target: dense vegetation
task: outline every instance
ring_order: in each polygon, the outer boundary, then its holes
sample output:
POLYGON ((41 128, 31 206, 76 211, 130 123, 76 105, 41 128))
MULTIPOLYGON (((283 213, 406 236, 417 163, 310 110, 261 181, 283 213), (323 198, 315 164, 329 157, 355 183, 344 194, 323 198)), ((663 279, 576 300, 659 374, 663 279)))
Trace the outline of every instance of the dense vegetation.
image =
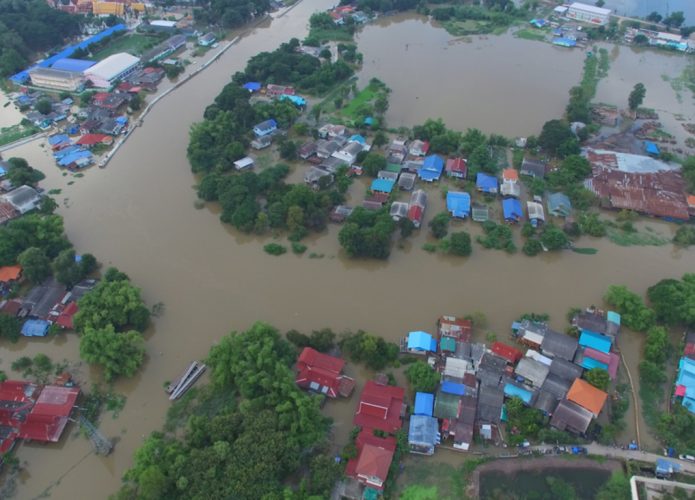
POLYGON ((383 259, 387 259, 390 253, 392 235, 396 229, 396 224, 385 209, 378 211, 371 211, 358 206, 348 218, 338 235, 339 241, 350 257, 361 257, 383 259))
POLYGON ((238 499, 283 498, 287 499, 326 498, 341 471, 331 457, 321 453, 329 422, 319 411, 318 401, 297 389, 291 368, 296 352, 270 325, 258 323, 245 332, 232 332, 211 349, 207 363, 210 368, 212 385, 199 392, 197 399, 186 398, 171 410, 189 416, 180 433, 153 433, 136 453, 133 467, 124 475, 124 485, 116 498, 234 498, 238 499))
POLYGON ((621 314, 621 323, 625 326, 636 331, 644 331, 653 326, 655 319, 654 311, 646 306, 641 297, 624 286, 611 285, 604 296, 604 300, 621 314))
POLYGON ((695 274, 685 274, 681 280, 669 279, 662 280, 648 289, 648 297, 659 321, 672 325, 682 324, 691 328, 695 327, 695 274))
POLYGON ((419 360, 408 366, 405 371, 405 375, 413 392, 424 392, 433 393, 435 392, 440 381, 441 375, 425 361, 419 360))
POLYGON ((67 38, 78 35, 80 31, 80 16, 74 16, 52 8, 44 0, 24 0, 20 2, 12 0, 0 0, 0 77, 8 76, 26 67, 34 53, 51 49, 57 47, 67 38))
POLYGON ((349 359, 355 362, 364 362, 368 368, 375 370, 380 370, 393 363, 398 359, 399 349, 397 345, 386 341, 381 337, 360 330, 355 333, 347 333, 342 335, 339 344, 342 351, 349 359))
POLYGON ((279 48, 272 52, 263 52, 252 57, 249 61, 244 72, 235 74, 234 81, 239 84, 251 81, 288 85, 292 85, 300 91, 316 94, 322 94, 339 82, 343 81, 352 76, 353 70, 348 64, 341 60, 335 62, 325 61, 323 62, 312 56, 296 51, 300 44, 299 39, 293 38, 287 43, 283 43, 279 48))
POLYGON ((238 27, 252 19, 266 13, 270 8, 270 2, 267 0, 211 0, 196 3, 202 7, 193 9, 194 19, 202 24, 221 25, 226 28, 233 28, 238 27))
POLYGON ((477 242, 487 249, 493 249, 504 250, 509 253, 514 253, 516 250, 516 246, 513 241, 513 234, 511 229, 509 226, 502 224, 498 224, 492 221, 487 221, 482 224, 484 234, 476 238, 477 242))

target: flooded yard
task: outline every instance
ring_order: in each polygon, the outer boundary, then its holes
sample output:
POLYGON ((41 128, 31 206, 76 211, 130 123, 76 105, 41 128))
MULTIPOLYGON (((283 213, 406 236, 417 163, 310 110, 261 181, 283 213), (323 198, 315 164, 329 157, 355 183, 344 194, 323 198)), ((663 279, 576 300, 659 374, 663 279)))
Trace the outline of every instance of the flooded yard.
POLYGON ((359 85, 364 87, 372 77, 380 78, 392 91, 386 117, 389 127, 412 126, 423 123, 427 118, 442 118, 449 127, 459 130, 475 127, 487 133, 498 133, 509 137, 537 135, 545 122, 561 115, 567 103, 569 89, 580 81, 584 54, 579 50, 569 50, 542 43, 518 39, 509 33, 498 36, 478 36, 455 38, 424 16, 405 14, 382 19, 363 28, 356 36, 358 50, 365 55, 359 85))

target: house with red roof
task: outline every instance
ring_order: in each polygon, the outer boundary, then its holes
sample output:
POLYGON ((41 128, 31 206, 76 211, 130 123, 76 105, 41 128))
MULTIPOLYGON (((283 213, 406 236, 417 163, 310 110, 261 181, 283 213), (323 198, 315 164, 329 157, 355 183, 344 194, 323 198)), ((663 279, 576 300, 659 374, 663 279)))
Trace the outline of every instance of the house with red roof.
POLYGON ((464 179, 467 177, 467 163, 465 159, 459 157, 457 158, 451 158, 447 159, 446 164, 446 171, 449 176, 457 178, 464 179))
POLYGON ((0 267, 0 284, 10 284, 20 279, 22 272, 22 267, 19 265, 14 265, 12 266, 6 266, 0 267))
POLYGON ((402 428, 402 419, 405 413, 404 398, 405 392, 403 388, 383 384, 370 380, 365 385, 359 401, 353 423, 363 429, 378 430, 388 433, 394 433, 402 428))
POLYGON ((74 316, 78 311, 78 307, 77 303, 73 301, 66 305, 60 312, 55 321, 55 325, 56 324, 63 328, 68 329, 73 329, 74 327, 73 320, 74 316))
POLYGON ((503 358, 512 364, 516 364, 522 357, 522 353, 517 349, 501 342, 494 342, 491 347, 491 351, 498 356, 503 358))
POLYGON ((346 475, 355 479, 366 486, 373 488, 380 491, 383 490, 394 455, 396 447, 396 440, 393 436, 384 438, 373 435, 372 430, 362 430, 356 440, 357 456, 349 461, 346 467, 346 475))
POLYGON ((332 398, 340 396, 349 397, 354 389, 355 385, 354 379, 343 374, 345 363, 343 359, 321 353, 310 347, 305 347, 297 360, 297 370, 296 383, 301 388, 320 393, 332 398))

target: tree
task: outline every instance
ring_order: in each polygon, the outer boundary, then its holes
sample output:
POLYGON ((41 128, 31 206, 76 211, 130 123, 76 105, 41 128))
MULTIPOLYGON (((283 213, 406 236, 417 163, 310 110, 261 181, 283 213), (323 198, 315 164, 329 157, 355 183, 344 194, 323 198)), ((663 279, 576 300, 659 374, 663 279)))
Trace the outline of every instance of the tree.
POLYGON ((324 328, 320 330, 313 330, 309 338, 309 346, 320 352, 328 352, 334 347, 336 335, 330 328, 324 328))
POLYGON ((341 465, 337 463, 334 457, 328 455, 322 454, 313 457, 309 463, 309 469, 308 494, 316 496, 320 498, 329 498, 337 480, 342 476, 342 469, 341 465))
POLYGON ((377 153, 373 152, 369 152, 362 163, 362 166, 366 174, 372 177, 376 177, 379 171, 385 169, 387 165, 387 161, 385 157, 377 153))
POLYGON ((379 148, 379 147, 383 146, 388 143, 388 139, 386 135, 383 131, 380 130, 375 133, 372 143, 373 147, 379 148))
POLYGON ((398 356, 399 349, 397 345, 393 343, 387 342, 381 337, 375 336, 361 330, 355 333, 348 333, 342 334, 339 343, 341 350, 352 360, 356 362, 364 362, 369 369, 376 370, 380 370, 395 362, 398 356))
POLYGON ((13 186, 18 186, 25 185, 34 186, 45 177, 43 173, 31 167, 25 159, 13 157, 8 160, 10 167, 7 176, 13 186))
POLYGON ((452 233, 450 237, 449 249, 449 253, 460 256, 469 256, 472 251, 471 237, 467 232, 463 231, 460 232, 452 233))
POLYGON ((419 360, 408 366, 405 371, 405 375, 413 392, 426 392, 433 393, 436 389, 440 381, 440 374, 425 362, 419 360))
POLYGON ((568 123, 563 120, 550 120, 543 125, 542 131, 538 139, 540 145, 543 149, 552 154, 557 154, 560 149, 564 144, 573 139, 573 135, 568 123))
POLYGON ((140 110, 142 106, 143 102, 143 97, 139 94, 135 94, 133 95, 132 95, 128 104, 128 106, 131 110, 136 111, 140 110))
POLYGON ((339 233, 338 238, 341 245, 351 257, 363 257, 385 259, 390 255, 391 237, 396 228, 396 224, 386 211, 372 212, 358 206, 352 213, 339 233))
POLYGON ((633 88, 629 95, 628 99, 629 109, 634 112, 643 102, 646 95, 646 90, 645 86, 641 83, 637 83, 633 88))
POLYGON ((449 214, 446 212, 442 212, 434 216, 434 218, 429 222, 429 226, 433 236, 438 239, 442 239, 447 235, 448 231, 448 226, 450 218, 449 214))
POLYGON ((538 239, 534 238, 529 238, 524 244, 522 248, 523 253, 528 256, 534 256, 538 254, 544 250, 541 243, 538 239))
POLYGON ((409 218, 403 218, 398 221, 398 226, 400 230, 400 234, 402 238, 406 238, 410 236, 413 232, 415 228, 414 224, 409 218))
POLYGON ((50 261, 42 249, 35 247, 29 247, 18 256, 18 263, 22 266, 23 274, 28 280, 35 284, 38 284, 42 282, 51 275, 51 265, 50 261))
POLYGON ((43 115, 48 115, 52 110, 52 104, 50 100, 46 99, 41 99, 36 103, 35 107, 36 111, 37 111, 43 115))
POLYGON ((289 140, 284 140, 280 145, 279 149, 280 155, 283 159, 290 160, 295 160, 297 157, 297 145, 295 141, 289 140))
POLYGON ((646 20, 655 23, 660 23, 663 18, 658 12, 654 11, 653 10, 646 18, 646 20))
POLYGON ((613 307, 622 315, 621 322, 630 329, 638 331, 645 331, 654 324, 655 319, 655 315, 654 311, 645 306, 641 298, 636 294, 623 286, 610 285, 603 299, 613 307))
POLYGON ((4 314, 0 314, 0 338, 7 339, 14 343, 18 341, 21 335, 21 325, 19 321, 16 317, 4 314))
POLYGON ((599 7, 603 7, 605 5, 605 1, 603 0, 597 0, 595 3, 596 6, 599 7))
POLYGON ((610 378, 608 372, 601 368, 593 368, 584 373, 584 377, 587 382, 593 386, 604 391, 606 391, 610 382, 610 378))
POLYGON ((384 94, 378 96, 375 102, 374 107, 377 114, 382 115, 386 112, 389 106, 388 98, 384 94))
POLYGON ((117 331, 131 328, 140 331, 144 330, 148 326, 150 313, 143 303, 139 289, 135 287, 126 279, 111 281, 105 279, 99 282, 95 288, 78 301, 79 310, 74 319, 75 329, 80 333, 88 328, 97 329, 103 329, 110 325, 117 331))
POLYGON ((669 279, 662 280, 648 289, 647 295, 651 305, 656 313, 657 318, 661 321, 670 325, 681 324, 691 327, 695 327, 695 275, 691 274, 685 274, 681 280, 669 279))
POLYGON ((101 366, 104 371, 104 377, 108 382, 119 376, 132 377, 143 362, 145 353, 144 341, 140 333, 136 331, 131 331, 116 333, 112 325, 108 325, 101 329, 86 327, 80 338, 80 356, 87 362, 101 366))
POLYGON ((692 191, 695 190, 695 156, 687 156, 683 162, 682 167, 682 172, 689 185, 689 189, 692 191))
POLYGON ((675 11, 669 16, 663 19, 663 23, 668 26, 677 28, 681 26, 685 20, 684 12, 680 11, 675 11))
POLYGON ((558 227, 551 224, 545 227, 540 238, 541 243, 550 251, 566 248, 569 242, 567 235, 558 227))

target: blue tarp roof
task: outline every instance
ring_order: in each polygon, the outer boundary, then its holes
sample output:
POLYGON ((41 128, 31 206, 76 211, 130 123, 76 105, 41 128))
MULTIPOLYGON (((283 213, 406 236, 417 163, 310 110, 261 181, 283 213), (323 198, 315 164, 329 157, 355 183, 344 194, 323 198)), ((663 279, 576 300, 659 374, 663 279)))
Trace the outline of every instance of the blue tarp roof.
POLYGON ((559 37, 553 39, 552 43, 559 46, 568 47, 575 47, 576 45, 576 40, 571 39, 567 38, 559 37))
POLYGON ((95 65, 97 62, 87 60, 67 58, 63 58, 56 61, 51 67, 51 68, 59 70, 78 72, 83 72, 87 69, 95 65))
POLYGON ((432 416, 433 412, 434 400, 434 395, 430 393, 417 392, 415 397, 414 410, 414 415, 419 415, 432 416))
POLYGON ((469 193, 463 192, 454 192, 448 191, 446 201, 447 209, 454 217, 465 218, 470 215, 471 203, 471 199, 469 193))
POLYGON ((523 219, 523 212, 521 203, 518 199, 512 198, 507 198, 502 201, 504 216, 504 220, 517 221, 523 219))
POLYGON ((566 207, 567 209, 571 209, 571 202, 569 198, 566 194, 559 192, 555 193, 548 194, 548 202, 549 210, 554 210, 560 207, 566 207))
POLYGON ((539 28, 541 28, 547 25, 548 23, 549 22, 545 19, 532 19, 529 23, 539 28))
POLYGON ((437 155, 431 155, 426 157, 421 168, 419 169, 418 174, 421 179, 427 181, 438 180, 440 177, 444 168, 444 160, 437 155))
POLYGON ((119 116, 114 119, 116 123, 123 125, 127 124, 128 122, 128 117, 124 116, 119 116))
POLYGON ((504 389, 504 394, 509 397, 519 397, 524 403, 529 404, 531 400, 533 395, 531 392, 521 388, 511 383, 506 383, 504 389))
POLYGON ((658 146, 658 145, 653 142, 649 141, 644 141, 644 143, 645 151, 649 154, 658 155, 660 154, 660 150, 658 146))
POLYGON ((423 351, 427 351, 436 352, 437 348, 436 338, 435 340, 430 334, 422 331, 414 331, 409 333, 408 337, 408 341, 407 345, 408 349, 423 351))
POLYGON ((53 146, 56 145, 66 142, 70 142, 70 138, 66 135, 62 134, 59 134, 48 137, 48 141, 49 145, 53 146))
POLYGON ((54 158, 59 159, 79 151, 84 151, 84 149, 80 146, 76 145, 72 145, 67 147, 53 153, 54 158))
POLYGON ((7 171, 4 167, 0 166, 0 176, 6 175, 7 171))
POLYGON ((676 385, 682 385, 686 387, 686 389, 695 389, 695 361, 689 358, 685 357, 681 357, 679 364, 679 369, 678 376, 676 381, 676 385))
POLYGON ((366 117, 363 122, 364 124, 369 126, 373 125, 375 120, 374 119, 373 117, 366 117))
POLYGON ((297 106, 304 106, 306 105, 306 101, 303 97, 294 95, 288 95, 284 94, 279 97, 279 100, 283 101, 284 100, 288 100, 297 106))
POLYGON ((82 41, 77 44, 67 46, 60 52, 34 65, 29 68, 14 75, 10 79, 16 83, 23 83, 29 79, 28 70, 36 67, 49 68, 56 62, 61 59, 69 58, 77 49, 85 49, 91 45, 102 40, 107 37, 119 31, 127 31, 127 26, 123 24, 118 24, 82 41))
POLYGON ((617 325, 621 325, 621 316, 619 313, 612 311, 607 311, 607 321, 608 321, 617 325))
POLYGON ((366 144, 366 140, 362 135, 356 134, 354 135, 353 135, 349 138, 349 142, 356 142, 364 145, 366 144))
POLYGON ((585 356, 582 361, 581 364, 582 367, 588 370, 595 368, 600 368, 608 372, 608 365, 602 362, 596 360, 587 356, 585 356))
POLYGON ((444 381, 441 385, 441 391, 447 393, 462 396, 466 394, 466 389, 463 384, 451 381, 444 381))
POLYGON ((260 82, 248 82, 244 84, 243 83, 243 88, 248 90, 252 92, 258 91, 260 90, 262 86, 260 82))
POLYGON ((677 463, 669 461, 663 458, 657 458, 656 463, 656 473, 663 473, 668 474, 680 472, 681 468, 681 465, 677 463))
POLYGON ((476 176, 476 185, 479 190, 486 192, 496 192, 498 188, 498 181, 496 177, 480 172, 476 176))
POLYGON ((21 332, 22 336, 33 337, 42 337, 46 335, 51 324, 48 321, 35 319, 31 319, 26 321, 22 327, 21 332))
POLYGON ((393 180, 385 179, 376 179, 372 181, 370 188, 372 191, 379 192, 390 193, 393 188, 395 183, 393 180))
POLYGON ((612 342, 609 338, 603 335, 588 331, 583 331, 579 339, 579 345, 597 350, 601 352, 608 353, 610 350, 612 342))

